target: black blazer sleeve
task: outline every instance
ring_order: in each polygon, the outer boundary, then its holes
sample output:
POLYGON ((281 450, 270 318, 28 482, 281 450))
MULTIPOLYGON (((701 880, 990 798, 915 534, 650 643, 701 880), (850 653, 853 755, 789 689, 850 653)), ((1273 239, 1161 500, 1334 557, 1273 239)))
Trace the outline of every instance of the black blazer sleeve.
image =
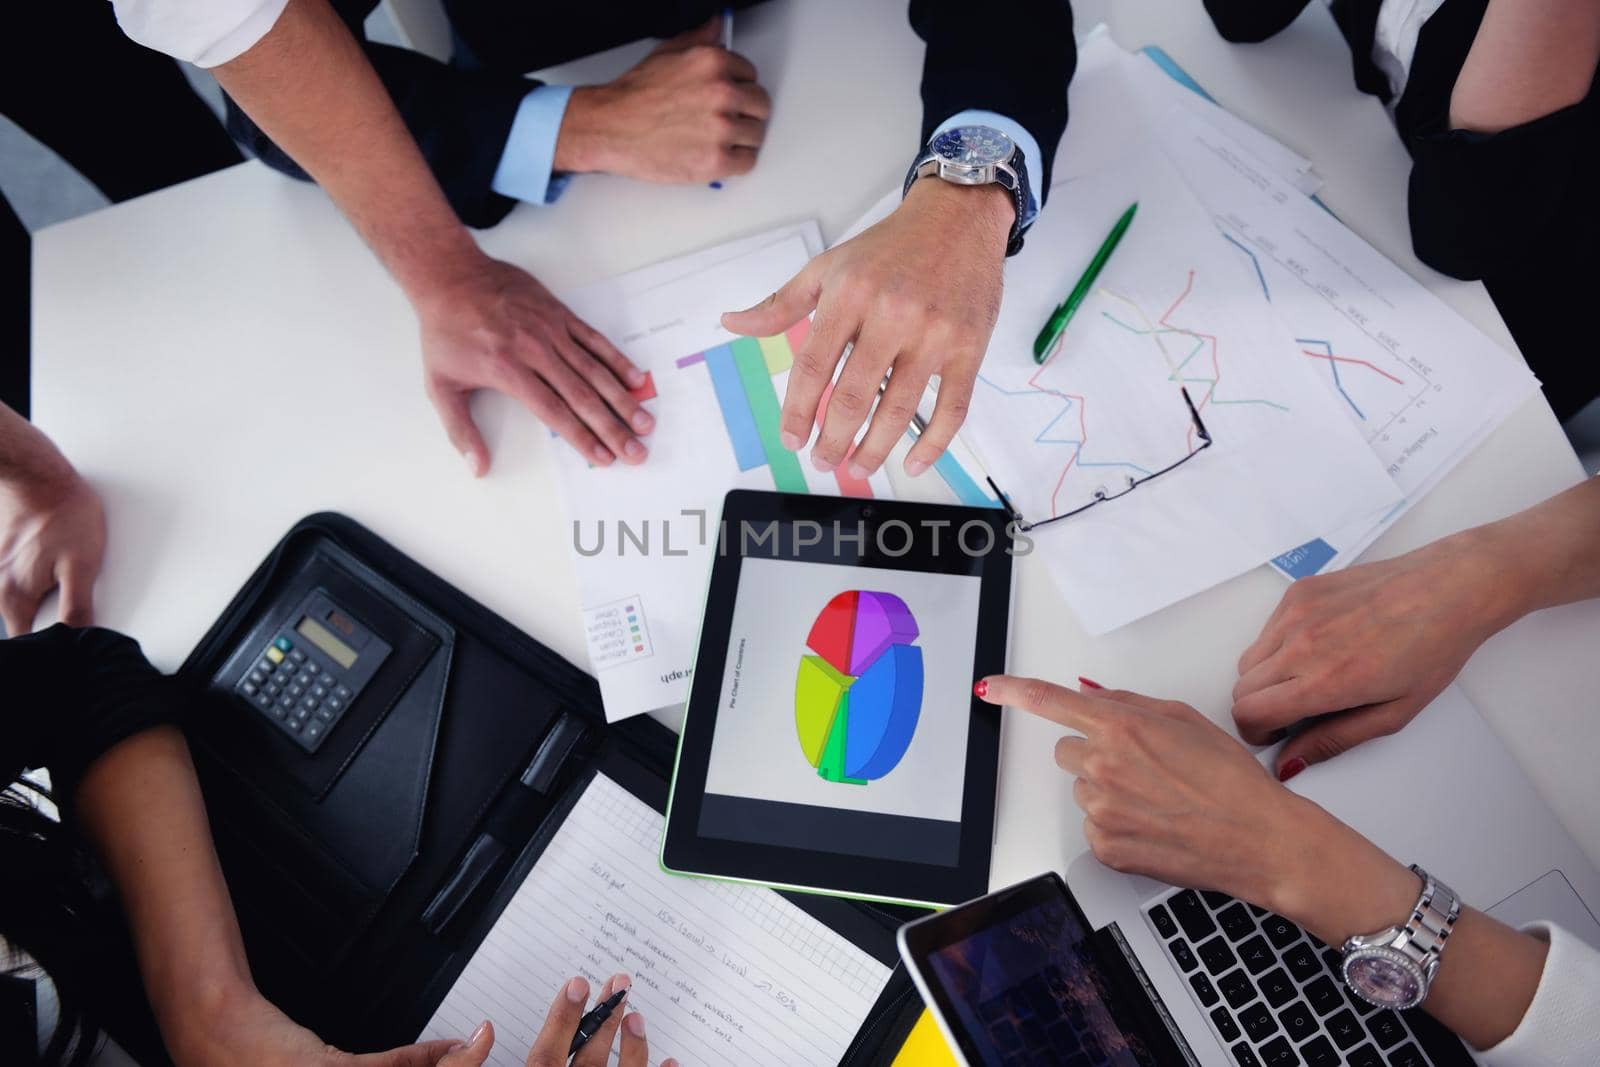
POLYGON ((921 89, 924 111, 919 148, 927 142, 936 126, 963 109, 983 109, 1003 114, 1024 126, 1036 138, 1043 158, 1036 163, 1040 173, 1029 176, 1040 204, 1048 191, 1055 153, 1068 121, 1068 86, 1077 63, 1070 0, 992 0, 978 5, 965 0, 911 0, 910 23, 927 45, 921 89))
POLYGON ((1477 33, 1485 6, 1481 1, 1447 4, 1422 27, 1406 88, 1395 109, 1395 117, 1413 161, 1408 190, 1408 205, 1414 248, 1421 261, 1459 279, 1493 278, 1548 264, 1551 255, 1567 254, 1575 268, 1596 236, 1597 211, 1594 178, 1600 129, 1599 76, 1584 101, 1491 135, 1450 128, 1449 111, 1455 85, 1477 33))
POLYGON ((1407 144, 1414 160, 1408 187, 1408 209, 1415 252, 1422 261, 1448 275, 1464 279, 1491 277, 1518 270, 1533 256, 1552 251, 1551 234, 1565 229, 1571 248, 1587 247, 1596 235, 1593 176, 1593 139, 1597 133, 1592 92, 1589 100, 1490 136, 1452 129, 1418 134, 1407 144))
POLYGON ((0 786, 15 780, 24 768, 48 767, 58 803, 69 804, 78 779, 91 762, 116 744, 142 730, 177 721, 183 704, 175 679, 161 675, 143 655, 137 643, 126 636, 101 628, 77 629, 58 624, 43 631, 0 641, 0 678, 4 678, 5 696, 0 716, 0 786))
MULTIPOLYGON (((538 82, 514 74, 455 68, 413 51, 364 41, 362 22, 372 4, 363 0, 336 0, 335 5, 361 44, 456 213, 468 226, 485 227, 498 223, 517 203, 492 191, 490 186, 521 100, 538 82)), ((227 127, 236 140, 274 169, 304 180, 308 174, 229 100, 227 127)))
POLYGON ((1306 6, 1308 0, 1204 0, 1204 6, 1220 36, 1231 43, 1260 43, 1274 36, 1290 25, 1306 6))

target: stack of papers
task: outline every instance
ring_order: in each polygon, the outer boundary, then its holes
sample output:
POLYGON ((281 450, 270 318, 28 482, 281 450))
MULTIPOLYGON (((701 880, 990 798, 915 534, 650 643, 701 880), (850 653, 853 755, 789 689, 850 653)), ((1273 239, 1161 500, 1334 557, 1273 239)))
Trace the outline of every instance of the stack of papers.
POLYGON ((1115 164, 1056 187, 1024 250, 1008 264, 1005 298, 961 433, 1024 522, 1036 524, 1027 537, 1090 632, 1105 632, 1259 566, 1285 550, 1396 507, 1400 494, 1358 432, 1340 412, 1262 296, 1254 271, 1227 240, 1158 146, 1151 141, 1115 164), (1063 334, 1063 345, 1040 365, 1032 346, 1042 324, 1075 283, 1115 221, 1135 201, 1137 216, 1063 334))
MULTIPOLYGON (((1007 263, 1006 294, 961 439, 1027 522, 1050 519, 1141 482, 1135 491, 1028 533, 1024 548, 1040 555, 1087 632, 1105 633, 1267 562, 1292 579, 1346 566, 1539 387, 1522 362, 1493 343, 1314 200, 1321 183, 1309 160, 1222 109, 1160 52, 1129 55, 1100 28, 1087 35, 1071 91, 1071 123, 1057 157, 1057 181, 1022 253, 1007 263), (1125 207, 1138 201, 1136 219, 1044 367, 1033 362, 1032 342, 1053 308, 1066 296, 1125 207), (1179 461, 1199 445, 1178 387, 1187 390, 1215 444, 1147 484, 1142 479, 1179 461)), ((894 192, 851 228, 847 238, 887 215, 899 200, 894 192)))
POLYGON ((1302 357, 1316 364, 1321 382, 1391 477, 1404 500, 1382 515, 1364 517, 1276 556, 1270 563, 1291 578, 1345 567, 1539 388, 1524 363, 1492 341, 1311 198, 1321 185, 1308 160, 1210 101, 1201 88, 1157 50, 1130 56, 1100 27, 1086 38, 1071 94, 1073 120, 1060 151, 1059 173, 1066 181, 1113 164, 1145 140, 1155 139, 1223 233, 1246 258, 1273 313, 1295 339, 1302 357))

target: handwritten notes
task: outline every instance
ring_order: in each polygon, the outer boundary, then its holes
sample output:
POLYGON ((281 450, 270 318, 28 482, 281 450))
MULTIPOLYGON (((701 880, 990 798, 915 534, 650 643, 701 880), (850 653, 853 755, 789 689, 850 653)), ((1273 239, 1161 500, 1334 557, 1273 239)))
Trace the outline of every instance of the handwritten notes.
POLYGON ((669 1056, 696 1067, 837 1063, 889 976, 889 969, 770 890, 666 874, 656 862, 664 818, 608 777, 597 775, 523 883, 423 1032, 422 1039, 464 1037, 485 1017, 494 1021, 498 1037, 488 1063, 501 1067, 521 1067, 558 989, 573 974, 583 974, 596 990, 612 973, 628 973, 634 980, 628 1004, 646 1015, 652 1066, 669 1056))

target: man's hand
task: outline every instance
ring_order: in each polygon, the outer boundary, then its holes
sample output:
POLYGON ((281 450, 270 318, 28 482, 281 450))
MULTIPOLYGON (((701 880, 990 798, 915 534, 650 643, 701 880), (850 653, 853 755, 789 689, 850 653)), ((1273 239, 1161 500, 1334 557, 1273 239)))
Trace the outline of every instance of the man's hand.
POLYGON ((1399 731, 1451 682, 1481 643, 1519 614, 1515 573, 1491 549, 1491 534, 1473 529, 1394 559, 1352 567, 1345 571, 1303 579, 1290 586, 1259 636, 1240 658, 1232 713, 1244 740, 1256 744, 1272 743, 1285 728, 1303 720, 1316 719, 1287 741, 1278 757, 1278 773, 1285 778, 1367 740, 1399 731))
POLYGON ((757 71, 747 59, 716 46, 722 24, 720 15, 699 28, 664 42, 640 63, 609 84, 574 89, 558 137, 553 167, 559 172, 604 172, 657 183, 695 183, 747 172, 754 166, 771 110, 770 97, 756 81, 757 71))
POLYGON ((918 476, 943 454, 965 419, 977 373, 1000 307, 1005 249, 1015 212, 1010 194, 996 186, 962 188, 933 178, 917 181, 893 214, 848 242, 817 257, 781 289, 753 308, 723 316, 723 325, 735 334, 776 336, 815 309, 812 329, 794 360, 781 420, 782 443, 793 451, 803 447, 818 419, 818 405, 847 346, 854 345, 831 395, 812 454, 815 467, 830 471, 843 461, 873 406, 883 377, 893 368, 888 388, 849 464, 852 475, 860 478, 877 470, 905 431, 932 375, 939 374, 938 400, 931 420, 904 463, 907 474, 918 476))
POLYGON ((99 498, 43 434, 8 409, 0 405, 0 615, 8 637, 30 632, 41 601, 54 588, 60 587, 60 621, 83 627, 93 622, 92 598, 93 584, 100 571, 106 536, 105 521, 99 498))
POLYGON ((486 472, 489 462, 487 447, 470 414, 470 395, 478 389, 494 389, 516 398, 593 464, 604 467, 619 458, 626 464, 642 463, 648 452, 635 435, 650 432, 655 420, 628 393, 646 378, 602 335, 573 314, 531 275, 512 265, 477 254, 468 269, 427 290, 415 300, 421 323, 426 388, 451 440, 476 477, 486 472))

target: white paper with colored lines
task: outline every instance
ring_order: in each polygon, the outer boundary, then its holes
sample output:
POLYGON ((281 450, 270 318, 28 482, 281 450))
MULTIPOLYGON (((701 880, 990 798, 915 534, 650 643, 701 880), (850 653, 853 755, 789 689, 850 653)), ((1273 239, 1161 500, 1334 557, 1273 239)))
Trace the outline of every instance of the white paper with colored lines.
POLYGON ((425 1028, 421 1039, 465 1037, 486 1017, 495 1024, 497 1040, 488 1062, 496 1067, 521 1067, 557 991, 574 974, 584 975, 596 990, 611 974, 625 972, 634 978, 628 1004, 645 1015, 652 1066, 670 1056, 695 1067, 837 1063, 889 978, 889 969, 769 889, 665 874, 656 861, 664 818, 611 779, 597 774, 425 1028))
POLYGON ((561 295, 571 308, 611 339, 651 377, 641 394, 658 427, 645 440, 651 454, 643 465, 592 468, 571 448, 553 449, 571 538, 591 667, 598 677, 608 721, 680 704, 687 698, 705 590, 723 497, 735 487, 882 498, 893 494, 882 471, 865 480, 813 469, 808 448, 790 454, 779 441, 778 421, 794 353, 810 328, 805 319, 781 337, 740 339, 720 328, 720 313, 752 305, 785 283, 821 248, 815 226, 775 232, 770 242, 740 241, 738 254, 723 259, 712 250, 687 257, 688 271, 669 263, 561 295))
POLYGON ((1251 265, 1226 239, 1161 150, 1148 141, 1113 165, 1056 185, 1022 252, 1007 262, 1004 303, 975 387, 963 438, 1026 519, 1036 523, 1094 506, 1030 533, 1062 592, 1089 633, 1106 632, 1257 567, 1284 551, 1398 504, 1399 492, 1267 302, 1251 265), (1113 225, 1133 201, 1139 205, 1132 223, 1044 365, 1035 363, 1032 348, 1041 326, 1076 283, 1113 225), (1206 449, 1179 388, 1186 389, 1214 443, 1206 449))

